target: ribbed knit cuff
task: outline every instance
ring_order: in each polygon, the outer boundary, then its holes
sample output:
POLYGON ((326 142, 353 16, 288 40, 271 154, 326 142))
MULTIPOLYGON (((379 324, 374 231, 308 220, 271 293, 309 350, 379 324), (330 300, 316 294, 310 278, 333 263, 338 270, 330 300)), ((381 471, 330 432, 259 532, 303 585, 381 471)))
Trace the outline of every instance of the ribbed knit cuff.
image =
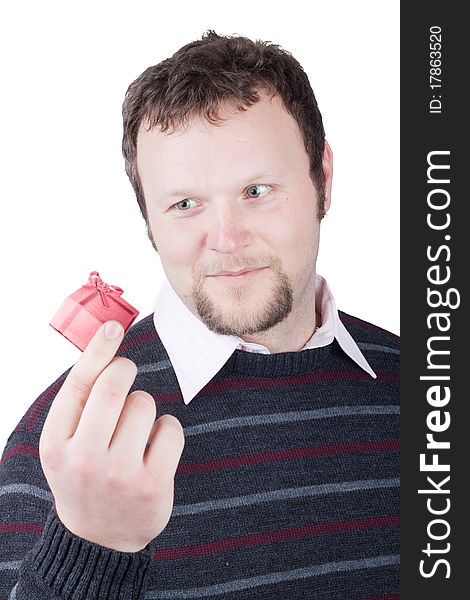
POLYGON ((143 600, 145 593, 145 584, 151 561, 151 553, 149 547, 135 553, 126 553, 103 547, 76 536, 62 524, 53 505, 46 521, 40 544, 33 549, 30 564, 37 577, 48 585, 51 591, 65 600, 143 600))

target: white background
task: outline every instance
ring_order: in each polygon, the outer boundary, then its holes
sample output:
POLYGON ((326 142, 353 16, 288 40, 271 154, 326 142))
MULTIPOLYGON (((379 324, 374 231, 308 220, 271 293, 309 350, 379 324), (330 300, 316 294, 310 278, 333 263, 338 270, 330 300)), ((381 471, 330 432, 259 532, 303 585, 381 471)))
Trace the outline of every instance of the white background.
POLYGON ((89 272, 97 269, 106 282, 125 288, 124 298, 140 310, 139 320, 151 312, 163 275, 159 259, 149 242, 133 191, 126 176, 121 151, 121 104, 128 85, 148 67, 168 57, 184 44, 199 38, 208 28, 225 35, 235 34, 275 42, 292 53, 307 71, 323 116, 326 134, 334 155, 332 208, 323 222, 317 272, 327 277, 339 308, 399 334, 399 1, 354 0, 267 2, 249 0, 180 2, 137 1, 25 1, 0 2, 0 107, 1 129, 0 162, 2 291, 1 306, 3 349, 1 360, 0 451, 28 407, 47 386, 78 359, 80 352, 47 324, 66 296, 86 282, 89 272))

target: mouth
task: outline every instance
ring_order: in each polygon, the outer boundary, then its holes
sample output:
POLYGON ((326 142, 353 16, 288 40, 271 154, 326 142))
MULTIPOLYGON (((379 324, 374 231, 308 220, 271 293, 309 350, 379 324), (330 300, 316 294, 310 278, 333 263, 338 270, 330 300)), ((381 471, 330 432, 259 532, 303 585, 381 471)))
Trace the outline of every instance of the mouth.
POLYGON ((225 271, 211 275, 209 276, 238 276, 248 272, 254 271, 260 269, 241 269, 243 270, 235 271, 225 271))
POLYGON ((258 274, 267 269, 267 267, 263 267, 255 269, 246 269, 234 272, 226 271, 222 272, 212 275, 206 276, 212 279, 220 281, 230 285, 236 285, 247 281, 253 278, 258 274))

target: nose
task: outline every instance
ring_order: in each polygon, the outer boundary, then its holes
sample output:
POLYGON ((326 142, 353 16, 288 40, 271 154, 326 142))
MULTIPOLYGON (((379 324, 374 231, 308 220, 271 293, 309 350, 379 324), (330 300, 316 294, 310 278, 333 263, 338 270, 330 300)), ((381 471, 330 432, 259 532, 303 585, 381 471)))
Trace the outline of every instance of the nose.
POLYGON ((232 204, 226 200, 215 206, 211 207, 211 213, 209 219, 207 230, 207 238, 206 243, 209 250, 227 254, 236 253, 250 245, 253 237, 250 229, 249 216, 245 214, 242 207, 232 204))

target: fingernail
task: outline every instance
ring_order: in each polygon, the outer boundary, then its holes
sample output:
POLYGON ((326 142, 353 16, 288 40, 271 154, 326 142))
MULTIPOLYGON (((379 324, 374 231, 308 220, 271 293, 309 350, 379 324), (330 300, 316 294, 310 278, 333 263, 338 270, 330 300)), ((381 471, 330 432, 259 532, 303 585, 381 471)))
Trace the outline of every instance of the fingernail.
POLYGON ((105 337, 112 340, 116 339, 120 336, 123 331, 122 325, 119 322, 115 321, 111 321, 107 323, 106 324, 104 329, 105 337))

